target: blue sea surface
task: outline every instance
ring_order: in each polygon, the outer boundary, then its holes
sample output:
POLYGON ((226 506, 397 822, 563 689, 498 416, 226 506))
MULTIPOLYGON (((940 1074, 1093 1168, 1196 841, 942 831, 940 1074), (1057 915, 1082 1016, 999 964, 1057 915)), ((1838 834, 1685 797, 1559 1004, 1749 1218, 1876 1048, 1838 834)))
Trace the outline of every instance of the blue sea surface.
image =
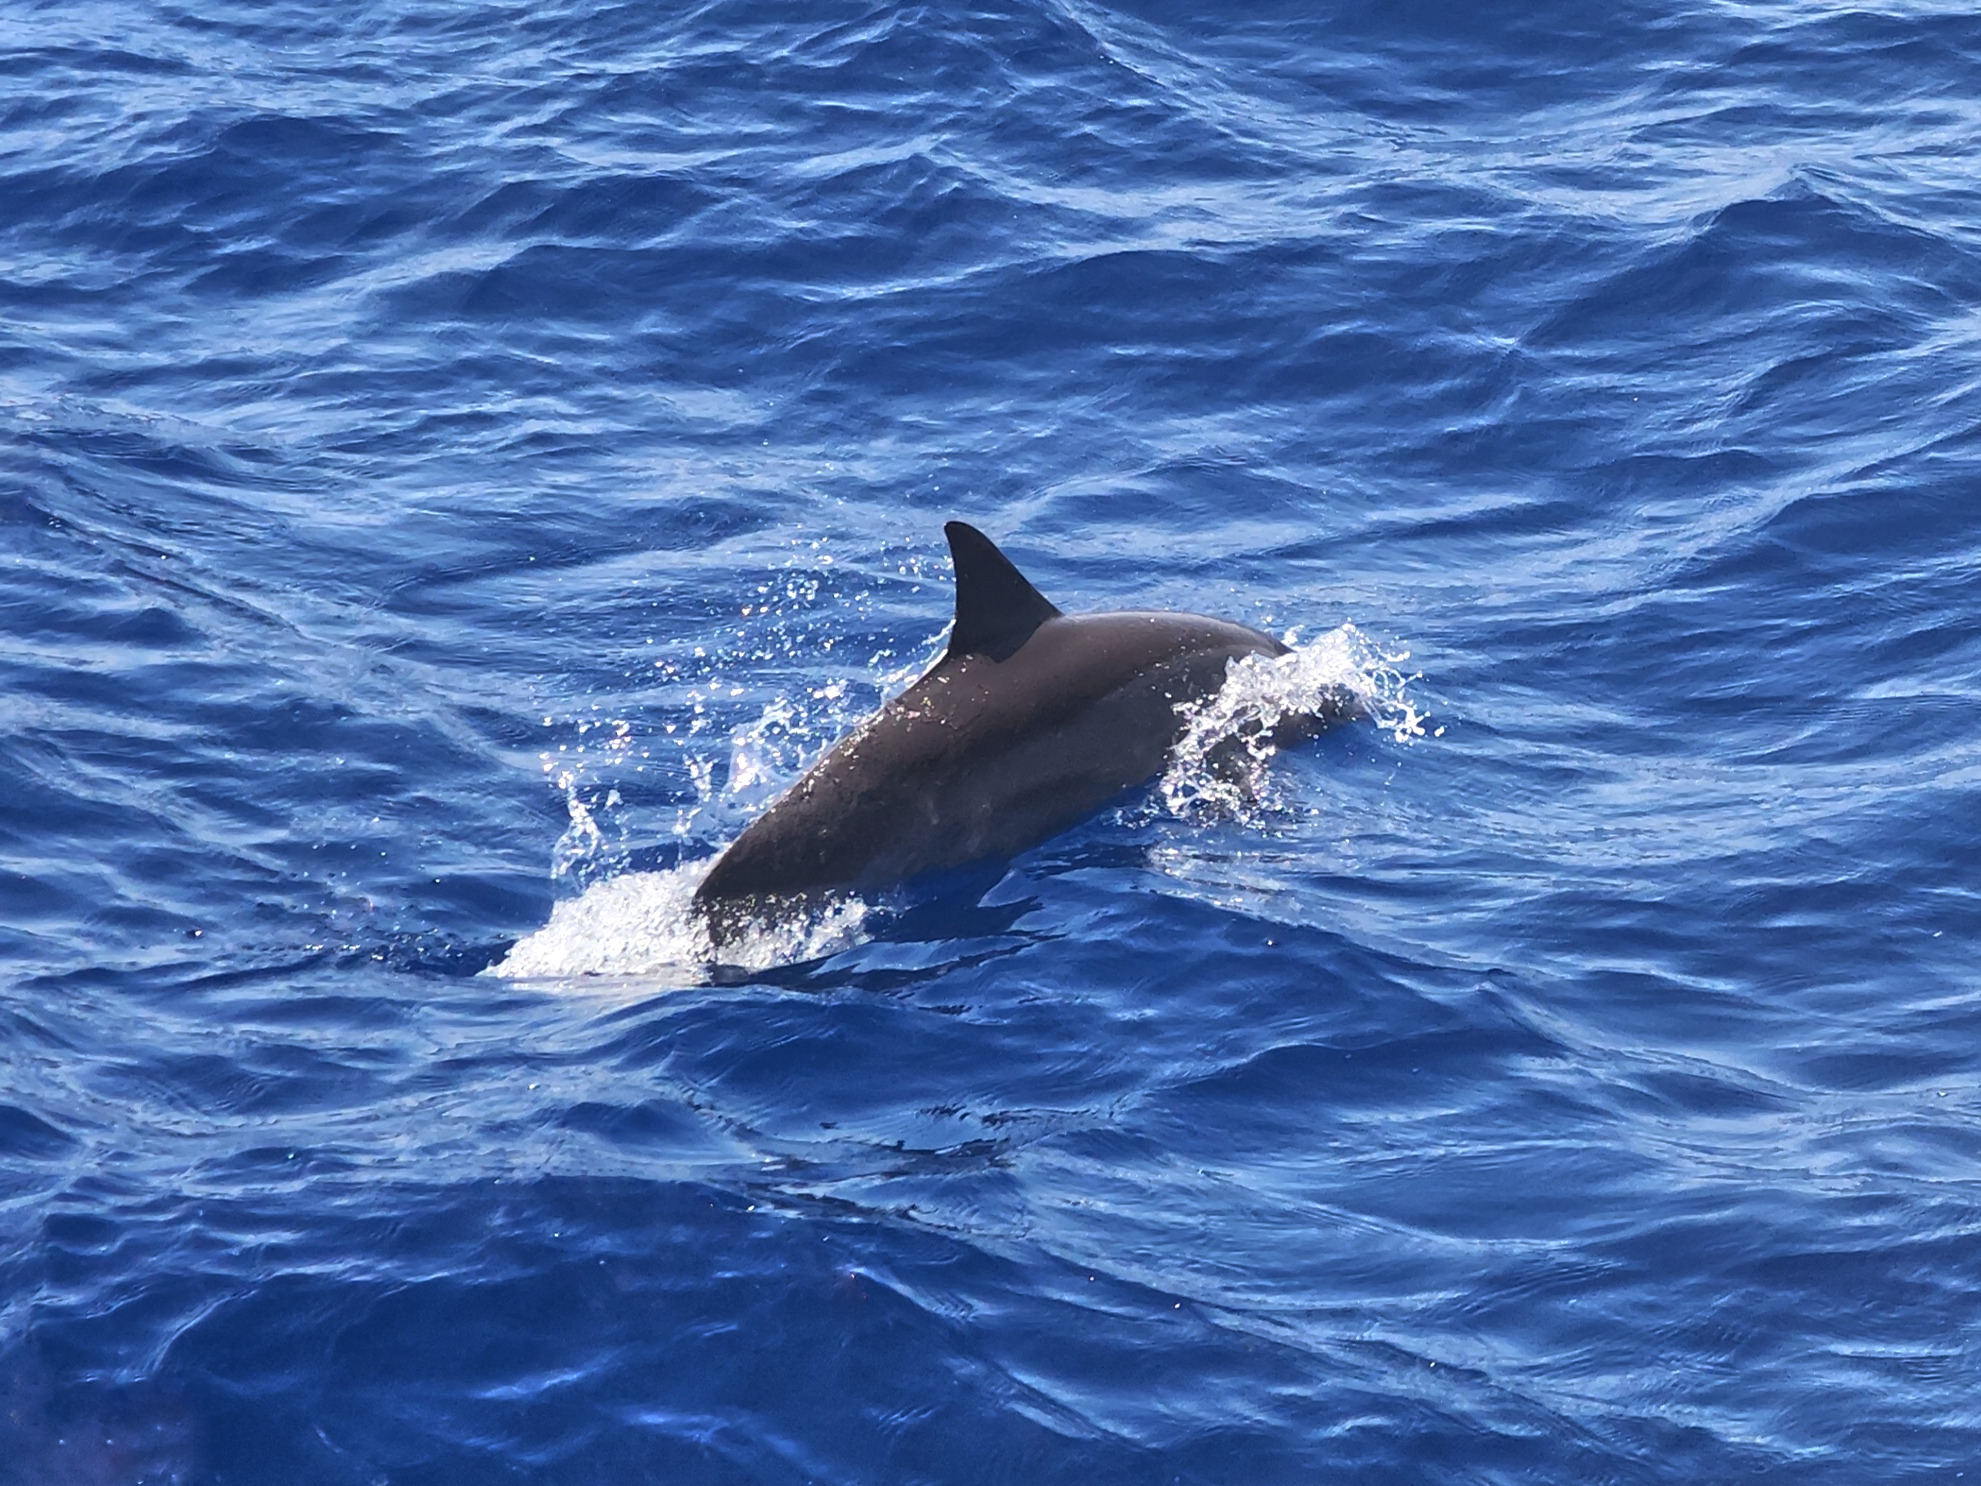
POLYGON ((485 1486, 489 1483, 1895 1483, 1981 1475, 1981 12, 1951 4, 1763 0, 1183 6, 1165 0, 634 4, 600 0, 20 0, 0 18, 0 1473, 5 1486, 485 1486), (1150 788, 1002 868, 884 899, 824 937, 721 967, 683 955, 681 896, 718 849, 816 754, 937 652, 953 599, 942 522, 980 525, 1065 609, 1186 608, 1297 635, 1381 692, 1379 715, 1271 759, 1261 799, 1224 811, 1150 788))

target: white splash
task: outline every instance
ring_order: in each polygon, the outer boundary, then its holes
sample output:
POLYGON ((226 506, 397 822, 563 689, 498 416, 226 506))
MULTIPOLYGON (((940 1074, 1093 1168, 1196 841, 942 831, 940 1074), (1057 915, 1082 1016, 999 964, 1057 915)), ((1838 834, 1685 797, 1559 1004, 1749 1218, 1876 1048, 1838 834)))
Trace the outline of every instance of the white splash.
POLYGON ((1212 696, 1178 707, 1188 725, 1158 786, 1164 805, 1179 818, 1228 817, 1252 820, 1274 805, 1267 762, 1276 751, 1275 729, 1338 706, 1344 691, 1355 699, 1371 721, 1403 743, 1425 736, 1425 717, 1407 693, 1408 683, 1419 678, 1402 670, 1409 651, 1385 652, 1351 624, 1344 624, 1305 645, 1296 645, 1297 630, 1284 637, 1293 648, 1282 657, 1246 656, 1231 663, 1224 686, 1212 696))
POLYGON ((699 861, 665 871, 625 873, 593 883, 580 896, 557 903, 546 926, 516 942, 504 959, 484 972, 501 978, 570 980, 582 977, 638 977, 652 984, 685 986, 704 983, 714 965, 763 970, 827 956, 861 942, 867 907, 855 897, 838 898, 803 916, 750 925, 718 948, 692 905, 693 892, 712 863, 699 861))
MULTIPOLYGON (((592 808, 592 803, 581 796, 575 774, 568 769, 556 772, 554 783, 565 795, 569 824, 553 848, 551 870, 554 879, 592 864, 606 847, 606 841, 592 808)), ((619 792, 614 788, 599 802, 600 808, 611 809, 620 803, 619 792)))
POLYGON ((801 719, 790 700, 780 697, 766 704, 755 723, 739 725, 732 730, 729 772, 725 795, 746 804, 776 789, 781 781, 787 782, 796 761, 811 749, 814 726, 809 719, 801 719))

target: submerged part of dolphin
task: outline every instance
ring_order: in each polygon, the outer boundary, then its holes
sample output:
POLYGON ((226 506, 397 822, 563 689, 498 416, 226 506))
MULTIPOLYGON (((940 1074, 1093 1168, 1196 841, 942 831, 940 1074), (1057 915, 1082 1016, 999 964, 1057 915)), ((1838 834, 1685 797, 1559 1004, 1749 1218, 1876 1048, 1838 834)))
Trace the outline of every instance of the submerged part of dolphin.
MULTIPOLYGON (((822 890, 878 887, 974 862, 1016 855, 1074 824, 1123 792, 1157 777, 1188 725, 1181 708, 1218 692, 1234 659, 1287 654, 1287 647, 1260 631, 1218 619, 1182 613, 1126 612, 1068 616, 1043 597, 988 537, 963 522, 945 525, 956 573, 956 612, 949 647, 929 671, 833 747, 725 851, 695 892, 695 905, 719 933, 760 904, 799 900, 822 890)), ((1310 715, 1279 725, 1283 741, 1361 714, 1360 699, 1343 687, 1310 715)))

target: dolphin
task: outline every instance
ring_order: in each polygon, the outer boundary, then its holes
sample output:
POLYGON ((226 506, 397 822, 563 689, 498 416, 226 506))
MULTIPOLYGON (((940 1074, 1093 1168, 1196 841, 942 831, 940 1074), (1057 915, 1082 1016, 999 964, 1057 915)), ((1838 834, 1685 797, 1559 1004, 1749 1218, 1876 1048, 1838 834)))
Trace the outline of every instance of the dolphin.
MULTIPOLYGON (((693 904, 720 940, 742 919, 805 902, 826 891, 873 889, 985 860, 1009 858, 1065 830, 1117 796, 1158 776, 1188 724, 1180 708, 1215 694, 1239 657, 1286 655, 1288 647, 1263 632, 1233 622, 1187 613, 1129 611, 1068 616, 1042 595, 988 537, 965 522, 944 525, 956 575, 955 615, 948 648, 930 670, 831 748, 725 850, 695 891, 693 904)), ((1276 743, 1361 715, 1360 700, 1343 687, 1327 695, 1318 711, 1275 729, 1276 743)))

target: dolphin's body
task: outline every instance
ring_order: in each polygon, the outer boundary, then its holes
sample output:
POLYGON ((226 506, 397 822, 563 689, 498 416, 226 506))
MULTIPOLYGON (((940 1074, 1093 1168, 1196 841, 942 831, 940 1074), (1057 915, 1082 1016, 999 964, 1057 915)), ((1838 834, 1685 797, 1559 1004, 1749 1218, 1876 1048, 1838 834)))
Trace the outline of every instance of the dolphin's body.
MULTIPOLYGON (((1215 694, 1237 657, 1285 655, 1287 647, 1260 631, 1218 619, 1179 613, 1126 612, 1068 616, 1046 600, 988 538, 966 523, 945 526, 956 572, 956 614, 948 651, 927 673, 834 746, 729 846, 695 892, 696 907, 718 928, 756 904, 804 898, 820 890, 877 887, 981 860, 1010 857, 1066 829, 1112 798, 1159 775, 1187 724, 1177 707, 1215 694)), ((1359 713, 1357 700, 1345 690, 1293 732, 1309 732, 1359 713)))

